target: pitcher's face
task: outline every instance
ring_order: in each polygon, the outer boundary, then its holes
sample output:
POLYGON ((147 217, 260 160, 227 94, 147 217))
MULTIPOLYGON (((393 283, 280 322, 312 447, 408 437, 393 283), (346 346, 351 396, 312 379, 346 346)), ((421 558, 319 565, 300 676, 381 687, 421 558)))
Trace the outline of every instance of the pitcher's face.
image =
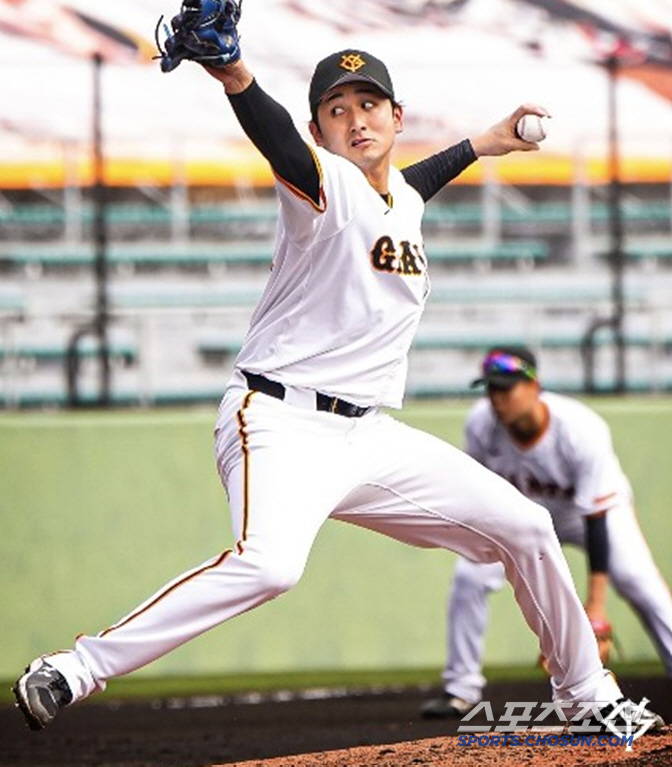
POLYGON ((340 84, 326 93, 319 105, 317 115, 319 124, 311 123, 311 132, 316 143, 331 152, 351 161, 366 173, 383 163, 388 163, 396 135, 402 128, 403 110, 374 86, 363 82, 340 84))

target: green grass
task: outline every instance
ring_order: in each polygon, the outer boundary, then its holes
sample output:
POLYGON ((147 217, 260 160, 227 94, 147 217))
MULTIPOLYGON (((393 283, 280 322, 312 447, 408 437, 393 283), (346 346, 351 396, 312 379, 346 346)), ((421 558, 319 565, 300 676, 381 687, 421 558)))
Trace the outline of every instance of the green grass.
MULTIPOLYGON (((114 680, 110 683, 104 696, 93 697, 92 701, 103 703, 111 699, 138 700, 153 698, 177 698, 204 695, 232 695, 250 692, 268 693, 280 690, 296 690, 320 688, 351 688, 356 689, 414 687, 428 687, 438 688, 440 684, 440 671, 434 668, 419 669, 355 671, 323 671, 292 673, 256 674, 232 674, 213 676, 126 677, 114 680)), ((485 674, 490 682, 501 682, 509 680, 541 681, 546 678, 544 672, 536 666, 485 667, 485 674)), ((619 678, 663 676, 664 672, 661 663, 628 663, 612 664, 612 669, 619 678)), ((0 705, 14 703, 11 689, 13 682, 9 680, 0 680, 0 705)))

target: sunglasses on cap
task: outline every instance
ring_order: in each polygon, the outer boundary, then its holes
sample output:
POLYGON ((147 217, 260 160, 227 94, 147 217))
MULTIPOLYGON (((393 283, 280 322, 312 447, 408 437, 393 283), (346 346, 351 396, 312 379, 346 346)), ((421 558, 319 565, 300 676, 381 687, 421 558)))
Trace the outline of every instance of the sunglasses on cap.
POLYGON ((485 358, 482 365, 483 377, 487 380, 494 375, 515 376, 532 380, 537 380, 537 371, 535 366, 518 356, 510 353, 499 351, 494 351, 489 354, 485 358))

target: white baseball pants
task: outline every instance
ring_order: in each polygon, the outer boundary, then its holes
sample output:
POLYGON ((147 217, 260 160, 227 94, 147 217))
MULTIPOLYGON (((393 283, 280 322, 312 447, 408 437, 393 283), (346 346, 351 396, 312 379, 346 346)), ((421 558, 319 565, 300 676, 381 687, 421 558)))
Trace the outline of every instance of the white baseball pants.
MULTIPOLYGON (((482 673, 485 634, 487 627, 489 594, 502 588, 506 578, 503 566, 499 563, 479 564, 458 558, 453 575, 452 584, 448 599, 447 622, 448 661, 442 676, 444 688, 451 694, 474 703, 480 702, 486 681, 482 673)), ((640 528, 633 508, 627 504, 611 509, 607 514, 607 526, 610 546, 609 577, 617 593, 630 604, 640 618, 655 644, 669 676, 672 676, 672 596, 654 561, 640 528)), ((585 549, 584 521, 577 513, 568 518, 558 518, 556 528, 561 543, 575 545, 585 549)))
POLYGON ((524 497, 508 483, 453 446, 376 411, 356 419, 299 407, 234 384, 228 388, 221 404, 215 433, 217 464, 228 495, 236 545, 175 579, 127 616, 97 636, 80 636, 73 650, 54 654, 47 660, 65 676, 76 700, 103 689, 108 679, 131 672, 219 624, 285 592, 299 581, 320 526, 330 517, 368 528, 415 546, 447 548, 479 562, 501 561, 526 621, 539 638, 541 651, 549 659, 554 699, 581 701, 613 701, 621 695, 617 684, 601 665, 593 635, 547 512, 524 497))

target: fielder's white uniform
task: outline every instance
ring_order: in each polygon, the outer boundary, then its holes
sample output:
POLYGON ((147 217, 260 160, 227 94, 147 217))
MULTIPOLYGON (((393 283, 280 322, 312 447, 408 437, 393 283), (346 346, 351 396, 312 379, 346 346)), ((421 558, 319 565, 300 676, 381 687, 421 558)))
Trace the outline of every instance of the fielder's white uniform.
MULTIPOLYGON (((605 511, 609 544, 609 577, 616 590, 636 611, 655 643, 668 673, 672 676, 672 600, 668 587, 657 568, 636 519, 631 488, 614 451, 609 427, 600 416, 581 402, 559 394, 543 392, 539 395, 548 408, 550 419, 544 434, 529 448, 521 448, 511 440, 505 428, 497 419, 487 398, 478 401, 469 414, 466 427, 467 451, 481 463, 508 480, 525 494, 549 510, 560 542, 585 548, 585 516, 605 511)), ((500 563, 478 564, 461 557, 456 564, 448 606, 448 662, 443 674, 444 687, 450 694, 472 702, 480 702, 485 679, 482 674, 483 642, 487 624, 487 596, 504 585, 505 573, 500 563)))
POLYGON ((228 495, 236 544, 173 581, 121 621, 97 636, 80 636, 73 651, 50 655, 48 661, 65 676, 76 700, 105 687, 107 679, 135 670, 201 633, 286 591, 300 579, 318 529, 330 517, 372 529, 415 546, 448 548, 480 562, 502 561, 523 613, 552 669, 554 696, 563 700, 612 701, 621 696, 617 684, 601 665, 595 641, 547 512, 524 497, 511 485, 450 444, 400 423, 378 409, 382 406, 399 407, 404 389, 408 351, 430 288, 421 234, 422 199, 393 168, 390 180, 392 208, 372 188, 361 171, 346 160, 317 149, 322 177, 322 204, 318 206, 278 181, 280 201, 279 225, 273 269, 220 406, 215 434, 217 466, 228 495), (316 390, 372 409, 364 417, 352 418, 316 410, 316 390), (285 400, 248 389, 242 369, 285 385, 285 400))

